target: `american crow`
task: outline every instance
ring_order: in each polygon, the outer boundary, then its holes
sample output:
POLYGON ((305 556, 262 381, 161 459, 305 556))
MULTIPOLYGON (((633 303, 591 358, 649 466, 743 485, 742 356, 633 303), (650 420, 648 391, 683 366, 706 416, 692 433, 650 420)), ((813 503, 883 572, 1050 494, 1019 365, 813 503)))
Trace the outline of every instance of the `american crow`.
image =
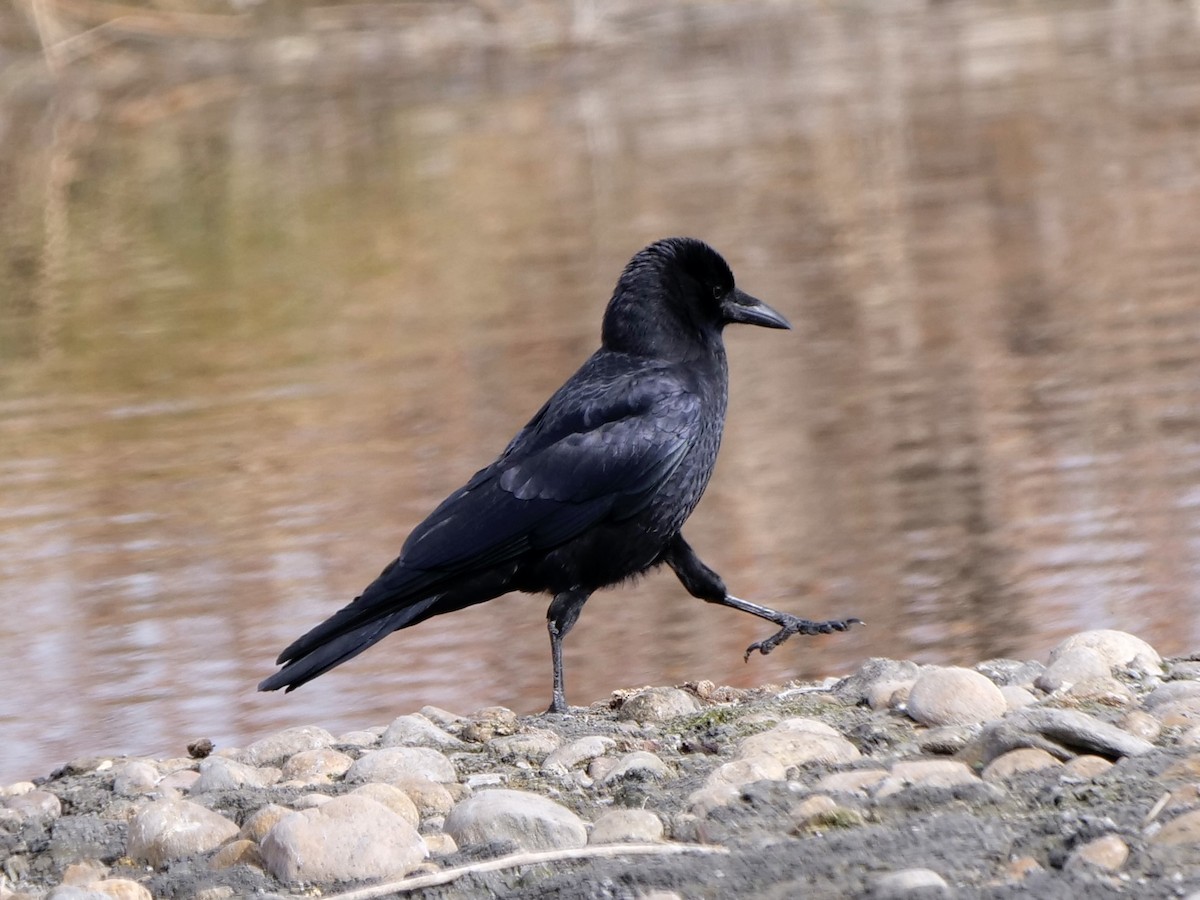
POLYGON ((791 327, 781 314, 735 287, 730 267, 711 247, 696 239, 670 237, 637 252, 621 274, 603 318, 601 346, 521 430, 497 459, 447 498, 410 534, 399 555, 358 598, 285 649, 276 661, 284 667, 259 685, 259 690, 293 689, 359 654, 398 629, 514 591, 553 594, 547 615, 553 662, 553 694, 549 712, 566 712, 561 644, 593 592, 666 562, 693 596, 756 615, 781 626, 778 632, 746 649, 767 654, 791 635, 842 632, 860 620, 811 621, 732 597, 719 576, 702 562, 679 532, 704 491, 715 465, 726 413, 728 370, 722 335, 725 324, 743 323, 783 329, 791 327))

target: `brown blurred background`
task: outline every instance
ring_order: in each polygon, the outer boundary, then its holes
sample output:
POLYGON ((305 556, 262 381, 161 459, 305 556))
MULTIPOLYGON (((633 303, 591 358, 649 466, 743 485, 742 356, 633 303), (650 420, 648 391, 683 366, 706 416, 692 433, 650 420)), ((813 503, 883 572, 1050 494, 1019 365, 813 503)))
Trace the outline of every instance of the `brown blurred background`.
POLYGON ((673 233, 705 237, 728 257, 742 286, 786 313, 795 332, 731 331, 732 399, 722 462, 686 534, 738 595, 814 617, 861 615, 868 629, 790 643, 745 665, 741 653, 772 626, 692 599, 667 571, 593 598, 566 644, 568 699, 583 705, 622 687, 703 679, 741 685, 844 673, 872 654, 967 664, 991 656, 1039 657, 1066 633, 1098 626, 1133 630, 1166 654, 1195 651, 1200 620, 1200 9, 1195 3, 979 2, 411 2, 355 4, 18 0, 0 13, 0 779, 41 775, 72 756, 101 752, 178 753, 189 738, 241 744, 269 729, 309 722, 348 731, 433 703, 461 712, 496 703, 533 713, 550 699, 544 599, 515 595, 416 627, 289 696, 253 692, 283 645, 347 601, 389 561, 412 526, 495 452, 596 345, 601 312, 620 267, 644 242, 673 233))

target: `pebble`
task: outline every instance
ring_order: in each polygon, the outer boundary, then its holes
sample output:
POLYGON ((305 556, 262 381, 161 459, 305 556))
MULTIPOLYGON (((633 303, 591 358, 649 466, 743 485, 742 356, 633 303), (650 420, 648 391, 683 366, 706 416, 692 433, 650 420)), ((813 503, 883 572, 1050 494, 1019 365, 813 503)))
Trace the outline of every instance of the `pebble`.
POLYGON ((289 728, 254 742, 243 750, 239 761, 251 766, 281 766, 290 757, 305 750, 322 749, 330 746, 335 742, 333 737, 326 729, 313 725, 289 728))
POLYGON ((918 745, 922 752, 943 755, 952 755, 961 751, 977 738, 981 729, 979 725, 949 725, 929 729, 918 736, 918 745))
POLYGON ((959 667, 934 667, 924 670, 918 677, 909 694, 906 713, 916 721, 927 726, 956 725, 980 723, 1000 717, 1007 710, 1007 703, 999 688, 985 676, 972 670, 959 667))
POLYGON ((814 762, 829 764, 847 763, 860 757, 860 751, 834 728, 818 720, 809 718, 791 718, 783 721, 767 731, 748 737, 742 741, 738 753, 739 758, 772 757, 786 767, 803 765, 814 762))
POLYGON ((159 800, 144 807, 130 820, 126 855, 157 867, 171 860, 190 856, 211 850, 238 834, 238 825, 207 808, 186 800, 159 800))
POLYGON ((1027 687, 1032 685, 1046 667, 1038 661, 1022 661, 999 658, 984 661, 975 665, 973 669, 988 678, 999 687, 1027 687))
POLYGON ((1191 845, 1200 844, 1200 809, 1183 813, 1179 816, 1164 823, 1160 829, 1150 837, 1152 843, 1163 845, 1191 845))
POLYGON ((1090 780, 1102 774, 1112 768, 1113 763, 1103 757, 1090 754, 1082 754, 1067 761, 1063 766, 1063 773, 1079 778, 1090 780))
POLYGON ((419 710, 420 715, 442 728, 454 725, 462 725, 468 720, 464 717, 436 706, 426 705, 419 710))
POLYGON ((1021 710, 1008 716, 1005 721, 1009 726, 1025 732, 1039 735, 1063 748, 1072 754, 1085 751, 1111 758, 1142 755, 1154 749, 1154 745, 1147 741, 1091 715, 1075 710, 1035 707, 1021 710))
POLYGON ((953 760, 932 759, 897 762, 892 768, 887 778, 877 785, 873 793, 875 797, 882 799, 913 785, 928 787, 952 787, 957 785, 978 783, 981 779, 964 763, 953 760))
POLYGON ((655 755, 646 751, 637 751, 624 755, 617 760, 615 764, 600 781, 606 785, 611 785, 627 779, 640 780, 654 780, 669 777, 670 771, 667 766, 655 755))
POLYGON ((259 847, 256 842, 245 839, 237 839, 221 847, 210 860, 210 866, 215 869, 223 869, 238 865, 248 865, 260 868, 264 866, 259 847))
POLYGON ((371 731, 363 730, 354 730, 338 736, 334 742, 335 746, 355 748, 367 748, 374 747, 380 739, 380 735, 371 731))
POLYGON ((617 717, 622 720, 646 723, 661 722, 685 715, 696 713, 700 708, 700 702, 693 694, 674 687, 653 687, 641 691, 627 698, 617 712, 617 717))
POLYGON ((300 751, 288 758, 282 768, 281 777, 287 781, 298 781, 307 785, 325 783, 346 773, 354 761, 349 755, 329 748, 300 751))
POLYGON ((819 791, 834 793, 845 793, 866 795, 870 789, 884 781, 889 775, 888 770, 873 768, 846 771, 827 775, 818 782, 815 788, 819 791))
POLYGON ((16 813, 25 822, 45 822, 59 818, 62 814, 62 806, 59 798, 55 795, 46 791, 38 790, 32 790, 5 798, 0 803, 3 807, 16 813))
POLYGON ((286 816, 268 833, 261 846, 261 854, 268 871, 283 882, 327 882, 403 876, 418 866, 428 856, 425 843, 412 825, 387 807, 368 797, 352 793, 334 799, 318 807, 286 816))
POLYGON ((644 809, 633 809, 623 808, 609 811, 597 818, 588 837, 588 844, 596 845, 629 842, 650 843, 660 841, 664 838, 664 827, 660 818, 652 811, 644 809))
POLYGON ((445 830, 461 848, 484 845, 494 841, 506 841, 525 851, 578 848, 587 844, 587 832, 582 820, 573 812, 555 801, 534 793, 503 789, 494 789, 480 792, 456 805, 445 820, 445 830))
POLYGON ((872 710, 879 710, 901 708, 906 704, 916 678, 907 680, 887 680, 875 682, 867 687, 866 696, 866 701, 872 710))
POLYGON ((616 742, 611 738, 599 735, 591 735, 573 741, 558 748, 545 757, 542 763, 543 771, 563 774, 581 763, 603 756, 616 746, 616 742))
POLYGON ((403 791, 413 802, 421 817, 444 816, 454 807, 455 799, 446 785, 422 777, 408 776, 390 781, 391 785, 403 791))
POLYGON ((1070 867, 1092 867, 1108 873, 1115 873, 1124 865, 1128 858, 1130 850, 1126 842, 1116 835, 1110 834, 1090 841, 1077 847, 1068 858, 1066 865, 1070 867))
POLYGON ((377 782, 391 782, 408 778, 420 778, 437 782, 453 782, 458 780, 454 766, 444 755, 433 749, 418 747, 397 747, 369 751, 353 763, 346 773, 345 780, 350 783, 377 782))
POLYGON ((874 900, 909 900, 909 898, 929 898, 950 896, 949 885, 939 874, 929 869, 921 868, 912 868, 892 872, 878 877, 872 883, 868 896, 874 900))
POLYGON ((462 739, 472 743, 485 743, 496 737, 515 733, 518 726, 517 716, 513 711, 504 707, 488 707, 473 712, 462 728, 462 739))
POLYGON ((1017 710, 1031 705, 1037 702, 1037 697, 1024 687, 1016 685, 1002 685, 1000 689, 1008 710, 1017 710))
POLYGON ((380 747, 429 747, 437 749, 459 751, 468 749, 468 744, 443 729, 421 714, 399 716, 393 720, 379 740, 380 747))
POLYGON ((418 827, 420 820, 420 816, 417 806, 407 793, 399 788, 389 784, 377 783, 369 783, 361 786, 352 791, 350 795, 365 796, 383 805, 398 815, 414 828, 418 827))
POLYGON ((869 703, 872 687, 877 684, 896 683, 913 683, 920 673, 920 668, 915 662, 894 660, 883 658, 870 658, 859 666, 856 672, 833 685, 833 694, 844 702, 852 704, 869 703))
POLYGON ((494 738, 487 743, 487 750, 503 761, 526 760, 540 763, 561 744, 561 738, 553 731, 533 728, 516 734, 494 738))
POLYGON ((1162 723, 1152 715, 1141 710, 1129 710, 1120 721, 1120 727, 1136 736, 1152 742, 1157 740, 1162 730, 1162 723))
POLYGON ((248 839, 260 844, 268 832, 283 818, 290 814, 294 811, 277 804, 267 804, 256 811, 247 818, 238 834, 238 839, 248 839))
POLYGON ((1007 780, 1021 773, 1062 766, 1062 762, 1044 750, 1036 748, 1020 748, 1008 752, 991 761, 980 774, 983 780, 991 782, 1007 780))
POLYGON ((210 756, 199 762, 199 776, 190 787, 189 794, 201 794, 216 791, 230 791, 245 787, 260 788, 273 784, 280 779, 281 770, 270 766, 258 768, 221 757, 210 756))
POLYGON ((1097 651, 1087 646, 1078 646, 1060 653, 1057 658, 1053 657, 1046 669, 1035 681, 1035 687, 1047 693, 1053 693, 1069 688, 1077 683, 1110 676, 1110 667, 1097 651))
POLYGON ((1071 685, 1059 693, 1063 700, 1078 704, 1095 703, 1113 707, 1123 707, 1131 705, 1135 699, 1133 691, 1113 677, 1107 675, 1084 680, 1071 685))
POLYGON ((1061 656, 1081 648, 1089 649, 1097 653, 1108 668, 1128 667, 1147 673, 1161 671, 1162 659, 1152 646, 1134 635, 1122 631, 1102 629, 1078 633, 1068 637, 1052 650, 1049 657, 1051 666, 1061 656))
POLYGON ((140 760, 131 760, 115 768, 113 790, 117 795, 126 797, 135 796, 148 793, 154 790, 162 776, 158 768, 149 762, 140 760))

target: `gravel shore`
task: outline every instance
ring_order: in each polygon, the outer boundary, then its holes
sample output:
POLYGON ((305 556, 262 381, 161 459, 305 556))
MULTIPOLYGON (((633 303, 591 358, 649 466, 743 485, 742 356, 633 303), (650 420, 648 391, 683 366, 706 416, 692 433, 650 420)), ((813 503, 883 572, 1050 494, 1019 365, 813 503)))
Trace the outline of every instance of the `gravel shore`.
POLYGON ((371 897, 824 897, 1200 898, 1200 661, 1162 660, 1150 645, 1123 632, 1094 631, 1065 640, 1045 662, 989 660, 966 670, 872 658, 847 679, 742 690, 702 683, 617 692, 609 702, 563 715, 520 717, 501 707, 460 715, 430 707, 382 726, 335 736, 314 725, 286 729, 238 749, 198 741, 177 759, 85 757, 42 777, 0 787, 0 897, 81 900, 322 896, 361 900, 371 897))

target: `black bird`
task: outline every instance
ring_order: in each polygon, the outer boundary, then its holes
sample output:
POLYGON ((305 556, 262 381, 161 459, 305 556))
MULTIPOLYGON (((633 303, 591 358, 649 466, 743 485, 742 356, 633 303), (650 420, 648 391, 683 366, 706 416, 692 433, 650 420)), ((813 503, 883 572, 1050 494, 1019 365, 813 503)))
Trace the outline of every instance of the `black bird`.
POLYGON ((293 689, 350 659, 398 629, 516 591, 553 594, 547 614, 553 661, 553 694, 549 712, 566 712, 561 645, 591 594, 665 562, 693 596, 756 615, 780 626, 780 631, 746 649, 767 654, 791 635, 842 632, 861 620, 810 621, 730 596, 721 578, 699 559, 679 531, 705 491, 716 461, 726 415, 728 370, 722 331, 731 322, 790 329, 784 316, 737 288, 725 260, 705 243, 688 237, 657 241, 636 254, 622 272, 603 318, 601 346, 520 431, 496 461, 479 472, 438 506, 410 535, 397 558, 354 601, 287 647, 276 661, 284 667, 259 685, 259 690, 293 689))

